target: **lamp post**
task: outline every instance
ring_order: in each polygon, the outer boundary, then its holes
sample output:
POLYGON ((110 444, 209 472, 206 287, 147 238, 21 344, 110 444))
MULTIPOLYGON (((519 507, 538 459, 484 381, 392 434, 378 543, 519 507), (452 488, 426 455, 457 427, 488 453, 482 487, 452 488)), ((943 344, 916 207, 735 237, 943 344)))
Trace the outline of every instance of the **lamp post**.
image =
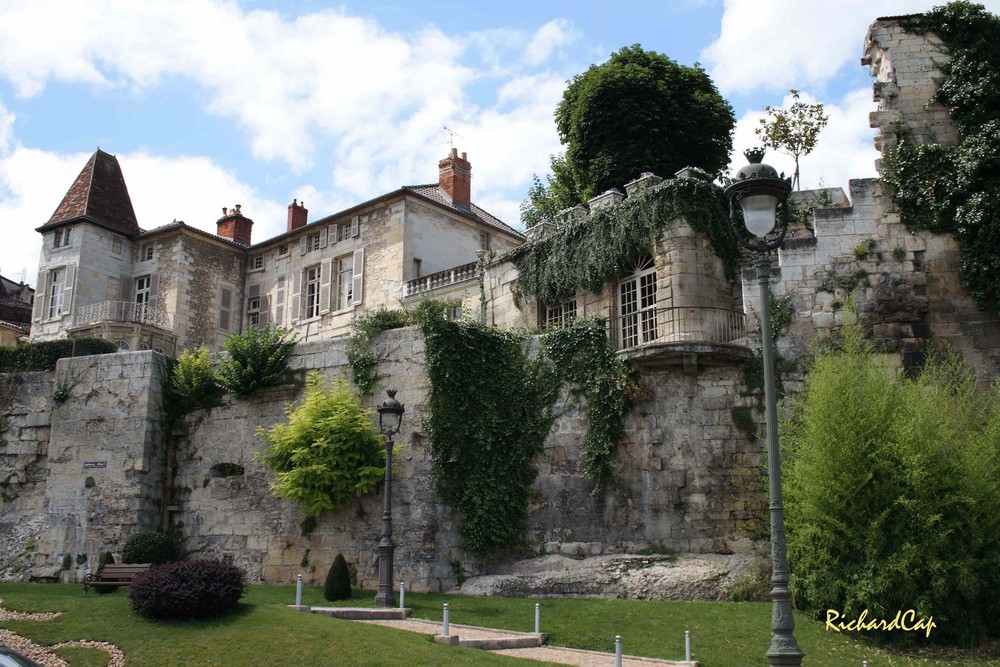
POLYGON ((379 416, 379 429, 385 437, 385 446, 386 452, 384 502, 381 539, 378 544, 379 562, 379 581, 375 604, 380 607, 394 607, 393 574, 393 565, 394 545, 392 539, 391 493, 393 436, 399 432, 402 418, 405 409, 395 398, 396 390, 387 390, 387 397, 377 409, 379 416))
POLYGON ((767 236, 775 227, 778 206, 786 199, 791 189, 790 180, 778 175, 775 169, 763 163, 764 150, 752 149, 743 153, 750 163, 742 168, 726 188, 725 193, 730 202, 731 219, 735 233, 743 245, 757 252, 756 267, 761 299, 761 328, 763 355, 768 463, 769 505, 771 526, 772 588, 772 640, 766 655, 769 666, 801 666, 803 654, 793 635, 794 623, 789 586, 781 484, 780 455, 777 427, 777 409, 774 370, 774 353, 771 327, 769 282, 771 273, 769 251, 782 246, 788 223, 787 216, 783 215, 778 234, 769 240, 767 236), (743 226, 739 221, 736 209, 742 209, 743 226))

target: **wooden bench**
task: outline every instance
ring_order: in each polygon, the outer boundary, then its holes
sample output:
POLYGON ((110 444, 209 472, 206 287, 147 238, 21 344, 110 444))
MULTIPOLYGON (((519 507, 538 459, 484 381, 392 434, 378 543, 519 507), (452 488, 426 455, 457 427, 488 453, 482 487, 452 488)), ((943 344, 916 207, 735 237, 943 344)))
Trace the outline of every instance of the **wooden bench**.
POLYGON ((87 574, 83 583, 85 593, 89 592, 90 588, 127 586, 131 582, 135 575, 148 569, 151 564, 105 564, 99 569, 97 574, 87 574))

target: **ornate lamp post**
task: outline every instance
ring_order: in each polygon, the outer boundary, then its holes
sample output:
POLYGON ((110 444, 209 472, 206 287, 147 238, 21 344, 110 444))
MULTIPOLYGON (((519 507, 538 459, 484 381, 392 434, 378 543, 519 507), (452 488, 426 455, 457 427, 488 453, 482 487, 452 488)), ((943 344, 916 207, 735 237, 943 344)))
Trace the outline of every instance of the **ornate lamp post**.
POLYGON ((793 635, 794 625, 788 574, 782 496, 774 367, 774 355, 771 325, 769 281, 771 273, 769 251, 782 246, 788 224, 787 216, 783 214, 778 234, 769 240, 767 236, 775 228, 777 208, 787 197, 791 189, 790 180, 778 175, 774 168, 761 163, 765 152, 761 149, 752 149, 743 153, 750 163, 741 169, 725 190, 731 209, 731 219, 735 233, 743 245, 757 252, 756 266, 761 298, 761 326, 763 357, 768 461, 769 503, 771 526, 772 582, 772 640, 766 656, 770 666, 801 666, 803 654, 793 635), (747 234, 740 223, 737 208, 741 209, 747 234))
POLYGON ((399 432, 403 415, 405 411, 404 406, 395 399, 396 390, 387 390, 387 397, 377 409, 379 416, 379 429, 385 437, 386 454, 384 500, 382 527, 382 535, 378 545, 379 561, 379 582, 375 602, 378 607, 394 607, 393 574, 393 565, 394 545, 392 539, 391 493, 393 436, 399 432))

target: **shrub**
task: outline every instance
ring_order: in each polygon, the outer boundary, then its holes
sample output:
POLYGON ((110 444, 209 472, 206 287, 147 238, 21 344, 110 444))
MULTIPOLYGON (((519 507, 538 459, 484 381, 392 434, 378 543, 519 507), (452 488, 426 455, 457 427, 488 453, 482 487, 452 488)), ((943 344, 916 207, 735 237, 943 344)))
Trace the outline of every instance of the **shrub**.
POLYGON ((307 515, 317 516, 325 511, 332 510, 345 499, 362 495, 372 490, 384 475, 384 456, 381 439, 376 432, 369 411, 363 408, 345 382, 339 381, 329 388, 319 372, 308 374, 305 396, 298 406, 288 405, 288 422, 276 424, 266 431, 259 429, 258 434, 263 435, 269 444, 258 456, 267 467, 275 471, 275 479, 270 485, 275 494, 300 503, 307 515))
POLYGON ((253 394, 259 389, 282 384, 285 380, 288 358, 295 343, 295 335, 285 329, 269 325, 262 329, 252 327, 242 334, 232 333, 225 342, 225 347, 229 357, 220 364, 218 371, 218 379, 224 388, 240 398, 245 398, 253 394))
POLYGON ((171 376, 170 390, 178 412, 182 414, 194 409, 216 406, 221 393, 221 388, 218 383, 209 350, 203 345, 193 350, 184 350, 181 354, 171 376))
MULTIPOLYGON (((99 556, 97 574, 99 578, 104 566, 108 564, 114 564, 114 557, 110 551, 102 551, 99 556)), ((101 595, 111 593, 117 590, 117 587, 95 587, 95 592, 101 595)))
POLYGON ((177 540, 172 536, 165 533, 153 531, 144 531, 130 535, 122 552, 122 563, 145 563, 160 564, 179 560, 180 556, 177 540))
POLYGON ((245 592, 246 585, 244 572, 237 567, 217 560, 182 561, 155 566, 135 576, 129 588, 128 593, 133 610, 144 617, 154 619, 202 619, 220 615, 233 609, 245 592))
POLYGON ((327 600, 332 601, 348 599, 351 597, 351 584, 349 568, 342 554, 338 554, 335 558, 328 573, 325 583, 324 593, 327 600))
MULTIPOLYGON (((884 366, 854 327, 846 333, 843 350, 819 352, 807 377, 805 393, 795 407, 794 420, 782 425, 786 455, 786 504, 790 569, 797 603, 813 610, 835 609, 854 619, 866 608, 872 616, 891 618, 898 611, 915 610, 918 618, 933 617, 937 627, 929 640, 972 643, 1000 629, 1000 491, 1000 387, 986 394, 977 391, 973 372, 955 356, 932 357, 919 377, 911 380, 884 366)), ((889 632, 883 638, 896 641, 909 639, 908 633, 889 632)))
POLYGON ((36 343, 29 343, 21 345, 0 347, 0 373, 43 371, 54 371, 59 358, 112 353, 119 351, 113 342, 100 339, 81 338, 79 339, 65 339, 36 343))

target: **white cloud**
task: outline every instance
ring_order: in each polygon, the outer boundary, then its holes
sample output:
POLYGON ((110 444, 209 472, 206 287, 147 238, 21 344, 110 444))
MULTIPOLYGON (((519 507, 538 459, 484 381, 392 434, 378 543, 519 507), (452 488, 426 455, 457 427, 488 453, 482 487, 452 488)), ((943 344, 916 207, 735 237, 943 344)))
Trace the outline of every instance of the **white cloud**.
MULTIPOLYGON (((876 17, 917 13, 929 10, 933 4, 926 0, 841 0, 835 6, 800 0, 726 0, 719 38, 702 51, 701 58, 724 95, 761 89, 780 91, 792 88, 813 88, 836 74, 846 64, 857 64, 867 28, 876 17)), ((990 12, 1000 10, 1000 0, 983 0, 990 12)))
POLYGON ((0 155, 7 153, 11 148, 13 137, 13 127, 16 116, 4 106, 2 98, 0 98, 0 155))
POLYGON ((551 58, 558 48, 570 45, 580 37, 579 31, 567 19, 554 19, 538 29, 525 50, 525 57, 528 63, 536 65, 543 63, 551 58))

